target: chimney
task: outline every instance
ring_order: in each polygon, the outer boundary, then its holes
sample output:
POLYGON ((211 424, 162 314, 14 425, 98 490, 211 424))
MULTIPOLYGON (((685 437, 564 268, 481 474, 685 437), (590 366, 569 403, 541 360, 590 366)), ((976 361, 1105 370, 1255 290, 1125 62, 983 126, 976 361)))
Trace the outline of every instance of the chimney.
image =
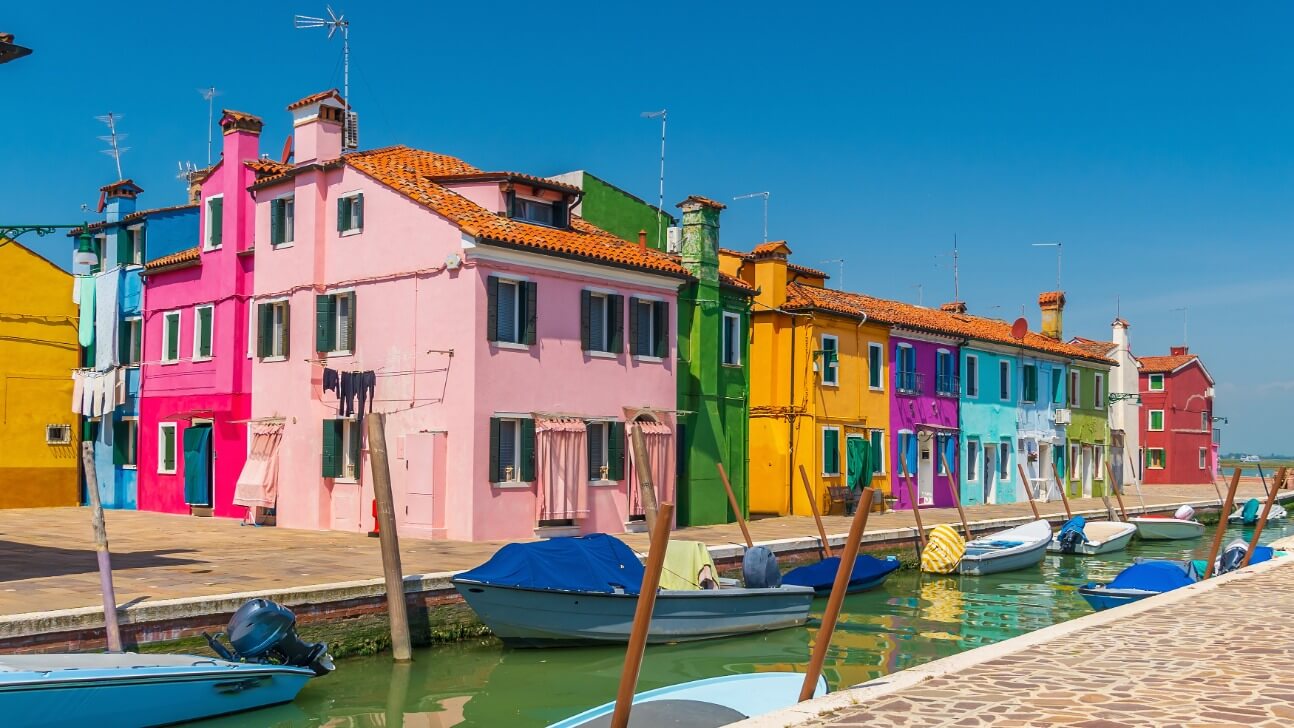
POLYGON ((1116 347, 1116 351, 1130 351, 1129 323, 1125 320, 1121 318, 1116 318, 1112 323, 1112 342, 1116 347))
POLYGON ((143 189, 134 184, 132 180, 126 179, 101 187, 101 208, 105 216, 105 221, 110 223, 119 221, 136 210, 136 201, 138 194, 143 193, 143 189))
POLYGON ((1174 346, 1170 347, 1170 356, 1183 356, 1189 354, 1189 350, 1188 346, 1182 345, 1184 346, 1174 346))
POLYGON ((952 301, 941 305, 939 310, 944 312, 960 314, 967 314, 967 304, 963 301, 952 301))
POLYGON ((1062 290, 1041 293, 1038 300, 1041 312, 1041 324, 1042 334, 1057 341, 1062 340, 1063 330, 1063 311, 1066 299, 1062 290))
POLYGON ((647 231, 640 229, 638 236, 638 242, 640 253, 646 253, 647 245, 647 231))
POLYGON ((343 124, 345 105, 336 89, 303 98, 286 107, 293 115, 294 160, 296 164, 329 161, 341 157, 343 141, 343 124))
POLYGON ((786 302, 789 277, 788 268, 788 258, 791 251, 784 241, 760 244, 750 253, 749 260, 754 268, 754 284, 760 292, 758 302, 771 308, 781 308, 786 302))
POLYGON ((683 210, 682 225, 682 241, 681 260, 684 267, 700 281, 718 283, 718 259, 719 215, 726 205, 704 197, 692 195, 677 205, 683 210))

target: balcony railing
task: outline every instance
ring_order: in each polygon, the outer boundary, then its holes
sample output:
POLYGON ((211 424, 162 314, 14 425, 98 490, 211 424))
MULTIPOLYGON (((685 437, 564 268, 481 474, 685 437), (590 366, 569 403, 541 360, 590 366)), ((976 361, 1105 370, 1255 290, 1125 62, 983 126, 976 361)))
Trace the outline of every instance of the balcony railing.
POLYGON ((894 374, 895 384, 895 390, 897 394, 908 396, 918 396, 922 393, 923 387, 923 378, 921 374, 914 371, 908 371, 896 370, 894 374))
POLYGON ((956 375, 948 374, 941 374, 936 376, 936 395, 946 397, 955 397, 959 396, 960 388, 960 380, 956 375))

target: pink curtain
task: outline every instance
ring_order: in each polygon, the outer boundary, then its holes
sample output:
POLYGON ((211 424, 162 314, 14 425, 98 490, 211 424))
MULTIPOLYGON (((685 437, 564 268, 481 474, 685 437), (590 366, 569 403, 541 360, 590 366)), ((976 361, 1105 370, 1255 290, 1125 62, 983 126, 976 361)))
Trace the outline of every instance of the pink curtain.
POLYGON ((656 422, 638 422, 630 421, 625 425, 629 441, 625 444, 628 451, 628 471, 627 475, 629 507, 629 515, 642 515, 644 511, 641 501, 634 449, 632 445, 633 427, 641 427, 644 436, 650 469, 658 502, 674 502, 675 484, 675 446, 672 428, 667 424, 656 422))
POLYGON ((279 448, 284 427, 283 423, 258 423, 252 429, 252 439, 250 451, 243 470, 237 481, 232 503, 248 507, 275 508, 277 491, 279 448))
POLYGON ((581 519, 588 515, 585 485, 589 476, 586 445, 586 424, 578 419, 536 417, 536 439, 537 516, 538 520, 581 519))

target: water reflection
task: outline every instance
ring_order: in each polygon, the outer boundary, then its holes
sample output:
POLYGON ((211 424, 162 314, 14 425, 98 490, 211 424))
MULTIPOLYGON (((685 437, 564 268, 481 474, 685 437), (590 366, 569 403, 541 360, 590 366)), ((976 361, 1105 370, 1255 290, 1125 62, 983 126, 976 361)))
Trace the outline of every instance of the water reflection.
MULTIPOLYGON (((332 676, 310 683, 293 705, 202 723, 202 728, 246 726, 366 728, 380 726, 447 728, 454 726, 541 726, 614 698, 624 653, 621 647, 548 650, 508 650, 491 639, 419 650, 412 665, 393 665, 388 656, 344 660, 332 676)), ((1074 589, 1090 581, 1108 581, 1136 557, 1200 558, 1209 545, 1209 536, 1187 542, 1135 542, 1129 551, 1084 558, 1048 554, 1040 569, 981 577, 937 576, 898 571, 878 590, 848 597, 823 672, 833 689, 856 684, 972 648, 990 644, 1091 612, 1074 589)), ((726 674, 802 670, 817 633, 816 620, 807 627, 753 637, 648 647, 638 687, 644 690, 689 680, 726 674)), ((1294 532, 1294 526, 1276 523, 1264 532, 1264 542, 1294 532)), ((1251 529, 1232 528, 1224 541, 1253 535, 1251 529)))

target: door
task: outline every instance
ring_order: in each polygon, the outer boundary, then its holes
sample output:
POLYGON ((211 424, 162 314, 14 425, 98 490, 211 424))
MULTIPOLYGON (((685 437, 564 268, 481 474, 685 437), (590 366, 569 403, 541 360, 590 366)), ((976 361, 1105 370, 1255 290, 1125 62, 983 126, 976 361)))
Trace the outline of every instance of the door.
POLYGON ((397 517, 416 529, 423 530, 432 528, 434 523, 434 501, 438 468, 437 455, 435 445, 436 433, 412 433, 405 436, 405 452, 407 471, 404 481, 405 489, 403 501, 404 509, 397 512, 397 517))
MULTIPOLYGON (((924 438, 917 435, 918 443, 918 498, 920 506, 933 505, 934 473, 933 436, 924 438)), ((929 436, 931 433, 922 433, 929 436)))
POLYGON ((1039 443, 1036 463, 1034 469, 1036 474, 1033 483, 1035 496, 1045 500, 1050 493, 1051 489, 1048 485, 1053 481, 1052 472, 1052 446, 1048 443, 1039 443))
POLYGON ((212 455, 211 444, 212 426, 208 423, 191 425, 183 431, 183 454, 185 502, 191 506, 212 507, 212 455))
POLYGON ((1082 448, 1082 493, 1083 497, 1092 497, 1093 465, 1093 451, 1091 445, 1084 445, 1082 448))
POLYGON ((984 491, 983 502, 987 504, 992 504, 996 502, 995 498, 997 471, 997 446, 986 446, 984 449, 984 491))
POLYGON ((871 463, 871 448, 867 439, 859 435, 848 435, 847 440, 846 453, 847 483, 852 490, 859 492, 863 489, 870 486, 873 467, 871 463))

